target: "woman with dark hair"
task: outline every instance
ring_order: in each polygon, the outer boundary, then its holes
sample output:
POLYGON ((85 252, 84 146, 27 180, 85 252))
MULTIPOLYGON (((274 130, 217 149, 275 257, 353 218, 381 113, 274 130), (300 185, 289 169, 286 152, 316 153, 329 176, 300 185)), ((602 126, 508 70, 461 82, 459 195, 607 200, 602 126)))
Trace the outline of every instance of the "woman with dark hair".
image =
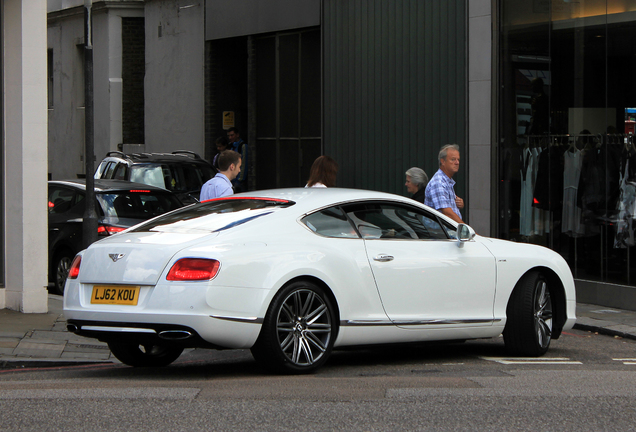
POLYGON ((338 165, 331 157, 323 155, 317 158, 312 165, 309 178, 305 187, 334 187, 336 182, 336 177, 338 169, 338 165))

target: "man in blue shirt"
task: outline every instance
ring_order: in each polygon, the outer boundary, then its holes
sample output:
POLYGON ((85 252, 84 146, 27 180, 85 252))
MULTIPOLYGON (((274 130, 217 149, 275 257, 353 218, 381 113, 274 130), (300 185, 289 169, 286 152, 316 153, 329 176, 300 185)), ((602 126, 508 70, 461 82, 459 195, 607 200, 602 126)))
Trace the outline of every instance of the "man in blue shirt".
POLYGON ((218 160, 219 172, 202 186, 200 197, 201 202, 209 199, 218 198, 234 194, 232 186, 232 180, 236 178, 240 171, 242 162, 241 157, 237 152, 230 150, 224 150, 219 155, 218 160))
POLYGON ((460 211, 464 206, 463 200, 455 195, 454 189, 455 181, 451 178, 458 172, 460 157, 459 146, 455 144, 447 144, 442 147, 438 156, 440 168, 431 179, 426 187, 424 204, 437 210, 459 223, 463 223, 460 211))

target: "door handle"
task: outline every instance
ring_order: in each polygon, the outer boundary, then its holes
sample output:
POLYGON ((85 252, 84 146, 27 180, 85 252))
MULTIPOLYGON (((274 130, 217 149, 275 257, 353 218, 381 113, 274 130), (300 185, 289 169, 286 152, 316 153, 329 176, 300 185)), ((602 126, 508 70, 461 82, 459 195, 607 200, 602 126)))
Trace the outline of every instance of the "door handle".
POLYGON ((375 261, 384 262, 392 261, 394 258, 393 256, 385 254, 381 254, 379 255, 378 255, 373 258, 375 261))

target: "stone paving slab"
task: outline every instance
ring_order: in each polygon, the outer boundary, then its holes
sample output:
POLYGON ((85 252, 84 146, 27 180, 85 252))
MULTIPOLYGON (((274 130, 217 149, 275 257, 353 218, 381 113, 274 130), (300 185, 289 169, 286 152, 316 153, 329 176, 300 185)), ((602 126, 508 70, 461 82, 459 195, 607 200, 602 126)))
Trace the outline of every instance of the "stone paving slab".
POLYGON ((19 343, 21 339, 19 338, 0 338, 0 348, 15 348, 19 343))
POLYGON ((23 338, 29 332, 25 331, 0 331, 0 338, 23 338))
POLYGON ((50 341, 47 343, 37 342, 33 342, 26 340, 22 340, 12 353, 16 356, 25 357, 43 357, 50 358, 61 357, 62 353, 64 350, 66 343, 61 343, 54 341, 50 341))
POLYGON ((35 330, 31 336, 31 339, 35 340, 36 339, 51 339, 68 341, 69 339, 78 337, 76 335, 67 331, 49 331, 35 330))

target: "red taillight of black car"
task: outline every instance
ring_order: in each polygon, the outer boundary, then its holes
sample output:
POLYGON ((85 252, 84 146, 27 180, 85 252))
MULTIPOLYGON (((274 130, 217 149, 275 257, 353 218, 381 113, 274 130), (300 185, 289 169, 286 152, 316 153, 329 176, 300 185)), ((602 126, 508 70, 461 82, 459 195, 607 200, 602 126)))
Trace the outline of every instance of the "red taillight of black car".
POLYGON ((114 234, 120 232, 121 232, 128 228, 123 227, 109 226, 105 225, 101 225, 99 226, 98 227, 98 236, 106 236, 114 234))
POLYGON ((68 276, 68 279, 75 279, 78 277, 80 269, 81 260, 81 256, 77 255, 74 259, 71 265, 68 276))
POLYGON ((166 279, 170 281, 193 281, 212 280, 217 274, 220 267, 220 262, 213 259, 191 258, 183 258, 174 263, 167 276, 166 279))

